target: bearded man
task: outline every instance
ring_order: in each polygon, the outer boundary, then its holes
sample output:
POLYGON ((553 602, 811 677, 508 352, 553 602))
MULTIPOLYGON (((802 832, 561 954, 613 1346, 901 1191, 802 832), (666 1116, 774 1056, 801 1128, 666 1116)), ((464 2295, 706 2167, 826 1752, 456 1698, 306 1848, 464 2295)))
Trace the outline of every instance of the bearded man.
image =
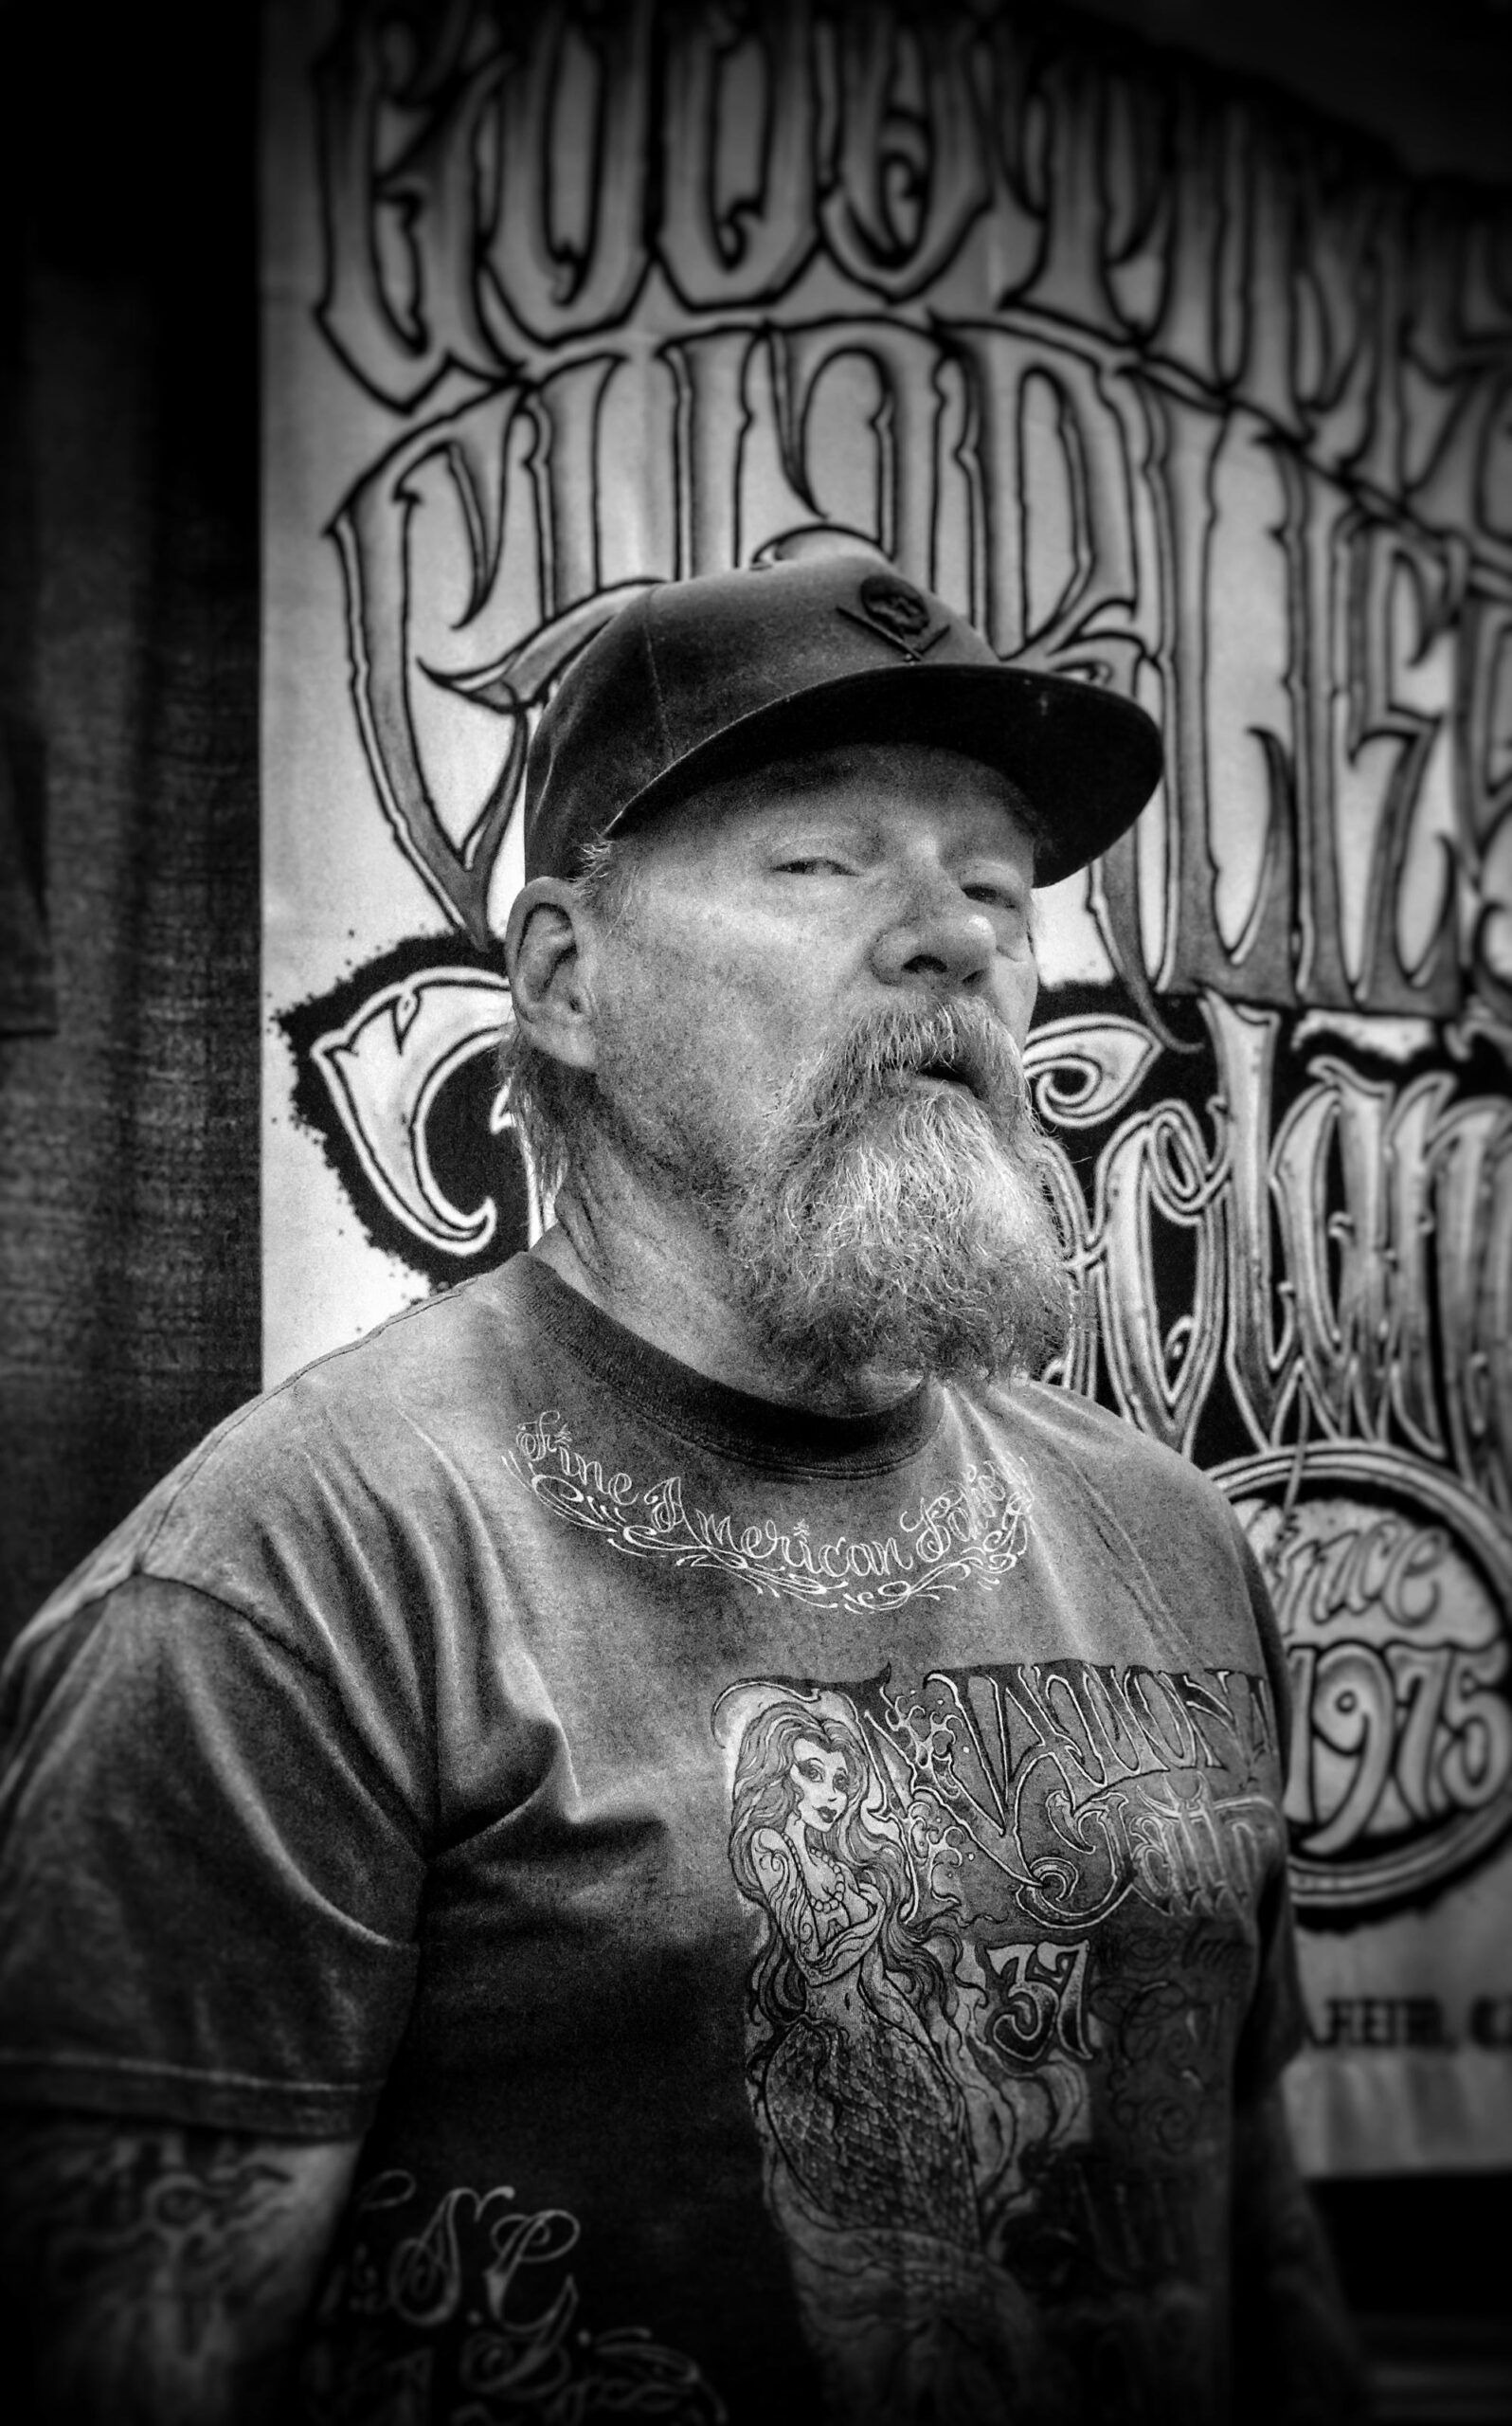
POLYGON ((1044 1383, 1071 1318, 1021 1058, 1036 985, 1032 889, 1082 866, 1131 822, 1159 775, 1154 728, 1126 702, 1012 669, 941 603, 859 554, 660 588, 616 618, 564 679, 533 745, 524 815, 527 880, 508 928, 511 1104, 556 1217, 532 1252, 410 1313, 242 1411, 165 1483, 36 1621, 10 1666, 3 1877, 9 1920, 1 2028, 12 2344, 40 2419, 218 2421, 275 2414, 333 2421, 823 2420, 830 2426, 1341 2418, 1354 2410, 1353 2362, 1287 2143, 1276 2084, 1299 2033, 1280 1806, 1282 1658, 1254 1563, 1220 1494, 1120 1421, 1044 1383))

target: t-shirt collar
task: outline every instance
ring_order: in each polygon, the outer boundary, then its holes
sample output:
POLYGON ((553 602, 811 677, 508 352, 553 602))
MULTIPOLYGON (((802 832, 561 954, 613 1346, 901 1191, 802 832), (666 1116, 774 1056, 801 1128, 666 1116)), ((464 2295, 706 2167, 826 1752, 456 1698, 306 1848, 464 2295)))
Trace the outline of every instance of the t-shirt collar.
POLYGON ((513 1258, 505 1272, 524 1289, 534 1317, 605 1385, 668 1432, 740 1462, 785 1471, 817 1473, 876 1472, 903 1462, 922 1448, 939 1423, 943 1401, 938 1384, 927 1378, 886 1407, 853 1415, 832 1415, 771 1401, 735 1389, 699 1373, 607 1315, 537 1258, 523 1254, 513 1258))

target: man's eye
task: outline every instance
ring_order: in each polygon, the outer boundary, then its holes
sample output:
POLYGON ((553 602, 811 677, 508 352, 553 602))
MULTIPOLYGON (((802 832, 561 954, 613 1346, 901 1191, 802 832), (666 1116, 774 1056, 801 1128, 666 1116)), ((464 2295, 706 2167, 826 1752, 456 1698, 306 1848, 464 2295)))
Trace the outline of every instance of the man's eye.
POLYGON ((1022 896, 1004 887, 984 881, 978 883, 967 882, 962 887, 965 896, 989 912, 993 919, 999 950, 1019 953, 1032 945, 1031 912, 1022 896))
POLYGON ((803 856, 790 859, 777 863, 777 873, 811 874, 845 873, 845 864, 832 858, 821 856, 803 856))

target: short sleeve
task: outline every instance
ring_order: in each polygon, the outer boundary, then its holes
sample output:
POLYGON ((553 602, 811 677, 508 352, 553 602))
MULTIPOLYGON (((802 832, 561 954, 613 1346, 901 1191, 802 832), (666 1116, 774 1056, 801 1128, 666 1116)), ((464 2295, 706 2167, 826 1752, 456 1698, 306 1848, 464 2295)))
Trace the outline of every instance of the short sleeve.
MULTIPOLYGON (((1237 2047, 1235 2099, 1244 2104, 1266 2094, 1305 2040, 1305 2010, 1301 1988, 1295 1927, 1286 1860, 1277 1861, 1260 1897, 1261 1968, 1237 2047)), ((1284 1796, 1286 1765, 1290 1741, 1290 1699, 1284 1647, 1263 1574, 1236 1517, 1231 1517, 1274 1711, 1276 1729, 1276 1790, 1279 1805, 1284 1796)), ((1281 1842, 1286 1845, 1286 1822, 1282 1814, 1281 1842)))
POLYGON ((1261 1960, 1258 1981, 1244 2019, 1236 2054, 1234 2088, 1235 2103, 1247 2104, 1269 2091, 1305 2040, 1305 2013, 1299 1976, 1294 1925, 1285 1866, 1279 1864, 1263 1892, 1260 1905, 1261 1960))
POLYGON ((22 1638, 8 1669, 0 1710, 0 2100, 302 2138, 354 2137, 366 2127, 410 2008, 424 1852, 412 1813, 354 1732, 338 1698, 317 1670, 241 1613, 185 1584, 139 1576, 22 1638))

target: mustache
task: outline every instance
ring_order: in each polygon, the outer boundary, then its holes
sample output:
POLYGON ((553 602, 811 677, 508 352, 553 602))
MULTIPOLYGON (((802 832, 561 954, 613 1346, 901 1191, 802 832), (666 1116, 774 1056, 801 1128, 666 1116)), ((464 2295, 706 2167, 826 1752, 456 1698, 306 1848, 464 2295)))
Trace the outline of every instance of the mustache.
POLYGON ((901 1003, 870 1014, 796 1077, 799 1122, 801 1129, 833 1134, 837 1127, 849 1127, 885 1101, 896 1101, 896 1081, 900 1077, 933 1076, 965 1088, 981 1106, 1005 1144, 1014 1142, 1033 1116, 1022 1056, 1008 1030, 982 1004, 953 999, 927 1007, 901 1003))

